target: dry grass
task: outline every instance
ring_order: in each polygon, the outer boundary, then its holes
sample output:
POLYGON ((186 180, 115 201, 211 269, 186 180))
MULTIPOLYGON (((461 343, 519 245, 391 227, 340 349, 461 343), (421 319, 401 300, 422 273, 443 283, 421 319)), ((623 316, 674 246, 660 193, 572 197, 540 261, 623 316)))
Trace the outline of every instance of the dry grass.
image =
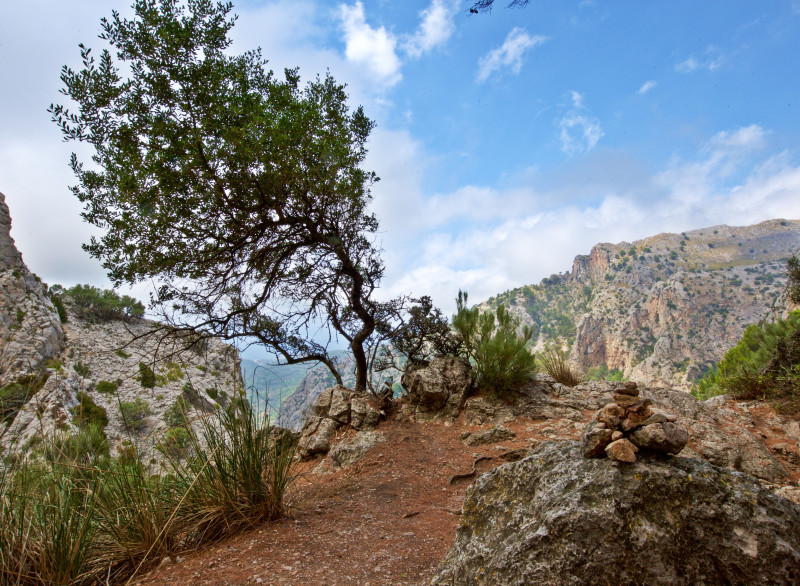
POLYGON ((584 373, 573 369, 569 363, 565 352, 552 348, 547 348, 544 352, 537 357, 542 369, 559 383, 572 388, 586 379, 584 373))

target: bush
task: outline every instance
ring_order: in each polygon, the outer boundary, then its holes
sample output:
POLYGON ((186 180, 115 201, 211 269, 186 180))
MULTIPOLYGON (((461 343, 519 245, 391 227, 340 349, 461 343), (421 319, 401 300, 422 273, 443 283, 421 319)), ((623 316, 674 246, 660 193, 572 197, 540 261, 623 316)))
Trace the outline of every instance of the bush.
POLYGON ((88 285, 78 285, 63 291, 70 298, 78 315, 85 319, 92 321, 105 321, 116 319, 141 318, 144 314, 144 307, 142 303, 132 297, 125 295, 121 296, 112 290, 104 290, 88 285))
POLYGON ((19 411, 44 385, 50 373, 45 372, 41 374, 24 376, 0 388, 0 422, 9 423, 13 421, 19 411))
POLYGON ((105 429, 108 424, 108 418, 106 409, 96 404, 90 395, 82 392, 77 393, 78 405, 72 408, 70 412, 73 416, 73 423, 80 428, 86 427, 93 424, 105 429))
POLYGON ((533 338, 533 330, 527 326, 520 328, 519 319, 512 317, 502 304, 498 306, 495 313, 487 312, 481 313, 478 307, 467 308, 467 293, 459 291, 457 302, 457 313, 453 318, 453 326, 461 337, 466 352, 475 365, 478 386, 498 395, 506 394, 524 383, 535 370, 535 356, 527 349, 527 343, 533 338))
POLYGON ((188 406, 185 398, 182 395, 164 414, 164 419, 169 427, 174 427, 181 426, 187 423, 188 419, 188 406))
POLYGON ((89 367, 85 365, 80 361, 76 361, 73 365, 74 371, 82 377, 85 378, 89 377, 90 373, 89 367))
POLYGON ((539 360, 541 365, 548 374, 559 383, 569 387, 573 387, 585 380, 584 374, 573 370, 568 361, 566 352, 551 347, 546 349, 544 353, 539 356, 539 360))
POLYGON ((728 351, 721 361, 704 377, 699 380, 693 394, 701 399, 726 393, 741 399, 765 399, 773 401, 777 408, 793 411, 800 410, 800 334, 800 310, 795 310, 788 315, 787 319, 779 319, 774 322, 748 326, 740 342, 728 351))
POLYGON ((151 413, 150 407, 148 402, 140 397, 131 402, 120 401, 120 411, 127 429, 136 432, 142 431, 146 426, 146 419, 151 413))
POLYGON ((154 388, 156 385, 156 376, 152 369, 148 365, 144 363, 140 362, 138 366, 140 374, 139 376, 139 380, 143 388, 154 388))
POLYGON ((115 382, 108 381, 104 380, 100 380, 95 386, 95 390, 99 393, 113 395, 117 390, 119 385, 115 382))

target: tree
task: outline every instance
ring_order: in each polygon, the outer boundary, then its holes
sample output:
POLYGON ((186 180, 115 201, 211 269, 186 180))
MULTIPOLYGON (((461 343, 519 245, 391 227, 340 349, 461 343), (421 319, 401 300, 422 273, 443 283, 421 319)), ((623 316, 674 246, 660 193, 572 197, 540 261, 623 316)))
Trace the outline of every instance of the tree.
POLYGON ((117 12, 101 20, 102 38, 116 53, 104 49, 96 61, 88 47, 81 45, 82 70, 62 69, 63 93, 78 105, 75 112, 60 104, 49 108, 66 141, 86 142, 95 151, 86 167, 73 153, 70 164, 80 183, 71 189, 84 205, 83 218, 106 232, 83 247, 101 261, 115 285, 153 279, 159 284, 152 302, 168 311, 177 325, 229 339, 257 340, 286 363, 317 361, 325 363, 340 383, 342 377, 325 349, 337 333, 348 341, 356 363, 356 390, 366 389, 367 363, 364 344, 373 332, 382 305, 371 299, 385 270, 373 238, 379 222, 368 210, 371 185, 379 178, 361 167, 366 155, 366 142, 374 124, 359 107, 350 112, 345 91, 329 74, 301 87, 298 69, 286 69, 282 80, 266 69, 259 50, 233 56, 225 53, 231 43, 228 34, 236 19, 231 4, 199 0, 135 0, 133 19, 122 19, 117 12))
POLYGON ((800 305, 800 258, 798 258, 797 254, 793 254, 787 261, 786 273, 787 281, 784 295, 787 302, 796 305, 800 305))

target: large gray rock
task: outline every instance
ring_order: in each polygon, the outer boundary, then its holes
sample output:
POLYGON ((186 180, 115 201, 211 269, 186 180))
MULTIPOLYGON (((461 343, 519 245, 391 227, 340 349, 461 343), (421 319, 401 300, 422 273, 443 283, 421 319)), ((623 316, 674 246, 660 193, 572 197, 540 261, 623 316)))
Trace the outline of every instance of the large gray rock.
POLYGON ((677 458, 628 464, 582 457, 577 442, 554 442, 541 445, 528 459, 504 465, 479 478, 469 489, 455 542, 440 566, 433 584, 732 584, 800 584, 800 506, 771 492, 749 476, 713 466, 698 459, 677 458))
POLYGON ((416 419, 426 419, 440 418, 453 421, 458 416, 472 387, 474 380, 472 368, 466 360, 452 356, 437 356, 428 364, 411 365, 402 377, 402 384, 406 391, 410 403, 416 407, 416 419))
POLYGON ((341 442, 332 448, 329 452, 327 457, 327 461, 333 469, 338 469, 350 466, 362 459, 369 450, 377 445, 386 441, 385 437, 382 433, 375 431, 360 431, 352 438, 341 442))

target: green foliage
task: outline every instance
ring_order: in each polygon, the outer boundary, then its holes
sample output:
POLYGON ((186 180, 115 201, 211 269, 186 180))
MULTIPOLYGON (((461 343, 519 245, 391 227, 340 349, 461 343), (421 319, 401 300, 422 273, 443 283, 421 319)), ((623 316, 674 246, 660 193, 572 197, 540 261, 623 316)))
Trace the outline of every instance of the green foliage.
POLYGON ((164 414, 164 419, 169 427, 175 427, 185 425, 188 420, 188 415, 189 406, 185 398, 182 395, 164 414))
POLYGON ((100 380, 95 386, 95 390, 100 393, 112 395, 117 392, 118 387, 118 383, 104 380, 100 380))
POLYGON ((624 375, 622 371, 616 368, 610 370, 605 363, 601 365, 587 370, 585 374, 585 380, 596 381, 603 381, 622 382, 628 380, 624 375))
POLYGON ((118 349, 114 351, 116 355, 121 358, 126 359, 131 357, 131 354, 130 354, 126 352, 122 349, 118 349))
POLYGON ((24 376, 0 388, 0 422, 9 423, 13 421, 19 411, 28 401, 34 395, 43 387, 50 373, 45 372, 41 374, 24 376))
POLYGON ((185 457, 192 444, 192 438, 188 429, 184 427, 175 427, 168 430, 161 445, 162 451, 174 458, 180 458, 185 457))
POLYGON ((137 398, 131 402, 122 401, 119 403, 120 411, 124 421, 126 428, 132 431, 139 432, 143 430, 146 426, 146 418, 152 413, 148 402, 141 398, 137 398))
POLYGON ((78 404, 70 410, 73 417, 73 423, 80 428, 86 427, 90 425, 95 425, 103 429, 108 425, 108 418, 106 409, 96 404, 90 395, 86 393, 80 392, 77 394, 78 404))
POLYGON ((504 395, 523 384, 535 370, 535 357, 526 346, 533 336, 533 330, 527 326, 520 328, 520 320, 511 316, 503 305, 499 305, 494 313, 489 312, 481 313, 479 307, 467 308, 468 293, 459 291, 457 302, 457 312, 453 319, 453 326, 461 337, 466 352, 475 365, 478 385, 490 392, 499 395, 504 395))
POLYGON ((796 255, 792 255, 787 261, 786 272, 785 272, 787 279, 785 297, 792 303, 796 305, 800 305, 800 258, 796 255))
POLYGON ((787 319, 779 319, 774 322, 748 326, 740 342, 728 351, 721 361, 704 377, 699 380, 693 394, 702 399, 725 393, 744 399, 760 398, 773 400, 777 405, 792 411, 800 409, 800 327, 800 309, 790 313, 787 319))
POLYGON ((59 319, 62 324, 68 321, 67 311, 63 301, 63 298, 61 294, 55 294, 51 291, 49 296, 51 301, 56 309, 59 316, 59 319))
POLYGON ((80 361, 76 361, 73 365, 73 370, 82 377, 86 378, 90 375, 90 371, 89 367, 85 365, 80 361))
POLYGON ((79 183, 72 190, 84 206, 83 219, 104 231, 84 248, 103 263, 113 283, 134 283, 153 278, 161 281, 155 301, 169 307, 187 328, 202 324, 210 334, 256 339, 278 356, 323 361, 341 379, 324 346, 312 341, 321 321, 350 341, 356 360, 356 390, 366 389, 365 341, 373 332, 382 305, 370 299, 385 271, 374 241, 379 223, 369 208, 375 174, 362 168, 373 123, 360 108, 349 110, 345 88, 328 75, 301 86, 297 69, 287 69, 280 78, 269 72, 259 51, 231 54, 232 4, 195 0, 186 2, 137 0, 130 20, 117 13, 101 21, 101 38, 110 46, 97 56, 81 45, 82 69, 62 68, 63 93, 76 106, 51 105, 50 113, 67 141, 85 142, 92 149, 91 164, 86 166, 74 154, 70 163, 79 183))
POLYGON ((92 321, 106 321, 114 319, 141 318, 144 314, 144 307, 142 303, 132 297, 125 295, 121 296, 112 290, 104 290, 88 285, 79 285, 63 291, 71 300, 77 314, 83 318, 92 321))
POLYGON ((171 460, 177 484, 186 490, 181 510, 182 519, 192 526, 191 539, 199 541, 213 541, 240 530, 280 516, 283 510, 283 497, 293 478, 292 463, 295 445, 287 441, 271 441, 268 415, 258 416, 242 396, 231 403, 235 408, 218 410, 212 419, 202 419, 201 442, 190 437, 193 455, 183 463, 171 460))
POLYGON ((569 363, 567 352, 553 347, 548 347, 538 358, 540 364, 545 371, 559 383, 572 388, 584 380, 584 374, 573 369, 569 363))
POLYGON ((140 362, 138 366, 139 368, 139 376, 138 378, 143 388, 154 388, 156 385, 156 376, 154 372, 146 363, 140 362))

